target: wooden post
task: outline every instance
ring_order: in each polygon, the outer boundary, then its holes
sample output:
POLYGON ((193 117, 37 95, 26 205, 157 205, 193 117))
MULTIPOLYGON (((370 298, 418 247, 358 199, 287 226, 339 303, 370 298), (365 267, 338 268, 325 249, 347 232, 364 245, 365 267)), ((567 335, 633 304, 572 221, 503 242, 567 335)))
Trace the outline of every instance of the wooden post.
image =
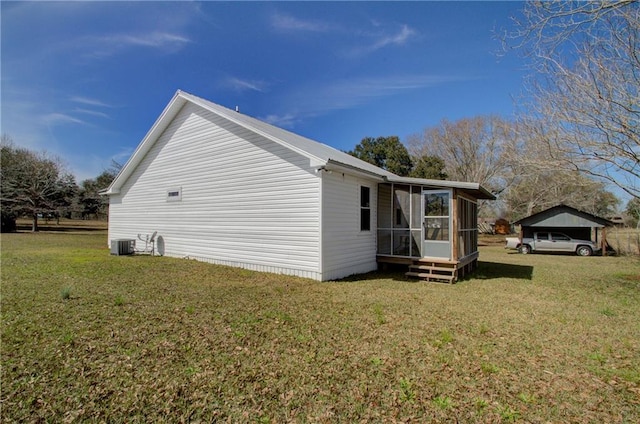
POLYGON ((457 190, 453 188, 452 193, 452 203, 450 212, 452 220, 452 227, 449 232, 449 236, 451 241, 452 250, 451 255, 452 260, 457 262, 459 258, 458 255, 459 220, 458 217, 458 201, 457 190))
POLYGON ((606 248, 606 227, 603 227, 602 230, 601 242, 602 256, 606 256, 607 255, 606 248))

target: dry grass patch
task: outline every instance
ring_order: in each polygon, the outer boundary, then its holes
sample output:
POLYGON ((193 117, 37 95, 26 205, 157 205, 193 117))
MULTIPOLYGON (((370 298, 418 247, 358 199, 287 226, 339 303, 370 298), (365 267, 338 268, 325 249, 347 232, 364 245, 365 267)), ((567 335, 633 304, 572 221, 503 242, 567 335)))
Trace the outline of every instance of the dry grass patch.
POLYGON ((104 233, 12 234, 2 236, 2 421, 146 421, 310 422, 515 422, 640 422, 640 281, 629 276, 639 275, 640 263, 629 258, 519 255, 491 246, 482 249, 479 274, 454 286, 408 281, 400 274, 373 274, 339 282, 323 283, 169 258, 109 256, 104 233))
POLYGON ((612 228, 608 229, 607 238, 608 243, 610 244, 615 251, 622 255, 633 255, 640 256, 640 229, 624 228, 612 228))

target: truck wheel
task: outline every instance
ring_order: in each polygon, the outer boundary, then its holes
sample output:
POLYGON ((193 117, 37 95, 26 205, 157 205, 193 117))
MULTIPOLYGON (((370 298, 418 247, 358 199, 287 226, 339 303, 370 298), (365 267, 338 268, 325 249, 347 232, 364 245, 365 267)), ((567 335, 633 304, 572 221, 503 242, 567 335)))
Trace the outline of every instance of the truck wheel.
POLYGON ((576 251, 576 254, 580 256, 591 256, 592 254, 592 249, 588 246, 579 246, 576 251))
POLYGON ((524 254, 528 254, 531 253, 531 247, 529 245, 525 244, 520 247, 520 253, 524 254))

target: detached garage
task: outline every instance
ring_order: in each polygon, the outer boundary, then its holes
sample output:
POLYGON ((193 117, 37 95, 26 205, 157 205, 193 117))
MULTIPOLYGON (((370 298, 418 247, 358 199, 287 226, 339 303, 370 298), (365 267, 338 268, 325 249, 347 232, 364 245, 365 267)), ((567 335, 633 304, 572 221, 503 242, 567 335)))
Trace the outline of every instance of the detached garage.
POLYGON ((611 221, 576 209, 565 205, 558 205, 515 222, 514 224, 521 226, 520 235, 520 239, 533 237, 534 233, 547 232, 561 232, 574 239, 591 240, 602 247, 603 256, 606 251, 606 227, 614 225, 611 221))

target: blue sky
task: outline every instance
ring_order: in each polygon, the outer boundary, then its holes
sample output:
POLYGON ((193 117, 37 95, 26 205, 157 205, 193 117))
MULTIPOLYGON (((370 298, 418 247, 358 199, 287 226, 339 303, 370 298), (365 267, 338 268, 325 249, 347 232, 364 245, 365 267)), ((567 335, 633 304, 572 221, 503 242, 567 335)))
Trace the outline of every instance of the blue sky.
POLYGON ((109 166, 112 159, 124 164, 178 88, 266 121, 342 150, 351 150, 363 137, 397 135, 403 140, 446 118, 451 120, 483 114, 512 115, 515 100, 521 93, 525 71, 517 56, 498 57, 499 44, 494 40, 494 30, 510 26, 510 19, 523 5, 518 2, 257 2, 138 2, 105 2, 17 3, 2 1, 1 90, 2 133, 9 134, 17 145, 60 155, 79 181, 96 176, 109 166))

